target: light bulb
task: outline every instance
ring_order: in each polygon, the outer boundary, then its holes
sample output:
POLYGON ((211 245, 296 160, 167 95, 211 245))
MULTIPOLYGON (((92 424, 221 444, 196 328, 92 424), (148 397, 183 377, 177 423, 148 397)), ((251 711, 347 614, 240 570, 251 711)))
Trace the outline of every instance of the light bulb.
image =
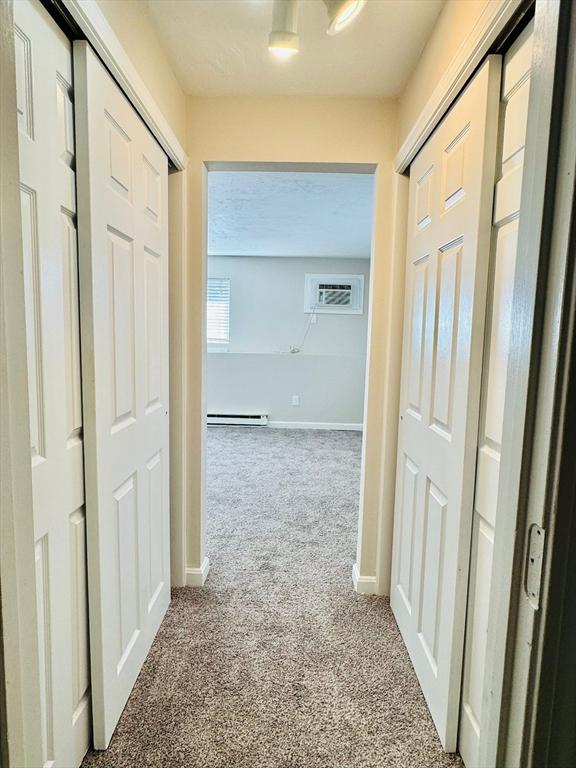
POLYGON ((281 47, 269 46, 269 50, 276 58, 284 60, 291 58, 298 53, 298 49, 296 48, 281 47))
POLYGON ((326 34, 333 35, 337 34, 352 23, 357 17, 366 3, 366 0, 325 0, 328 10, 330 21, 326 34))
POLYGON ((274 0, 272 30, 270 33, 268 46, 270 51, 278 58, 287 59, 295 55, 299 49, 299 39, 297 30, 298 20, 298 0, 274 0))

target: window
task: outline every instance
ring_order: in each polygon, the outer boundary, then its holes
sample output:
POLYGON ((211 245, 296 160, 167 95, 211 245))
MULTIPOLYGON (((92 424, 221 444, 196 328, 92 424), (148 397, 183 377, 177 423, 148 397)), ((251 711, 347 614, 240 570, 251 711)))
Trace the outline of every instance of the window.
POLYGON ((343 275, 329 274, 325 275, 305 274, 305 312, 310 313, 363 314, 363 297, 364 279, 363 275, 343 275))
POLYGON ((209 278, 207 282, 207 337, 208 343, 212 343, 221 344, 229 342, 230 300, 230 280, 223 278, 209 278))

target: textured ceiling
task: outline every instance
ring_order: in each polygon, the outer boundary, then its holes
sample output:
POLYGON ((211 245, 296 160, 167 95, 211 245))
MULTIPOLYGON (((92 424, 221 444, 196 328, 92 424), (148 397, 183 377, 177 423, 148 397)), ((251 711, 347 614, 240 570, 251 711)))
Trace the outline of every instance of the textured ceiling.
POLYGON ((444 0, 369 0, 361 15, 351 26, 335 37, 326 35, 327 15, 323 0, 300 0, 300 53, 291 60, 277 60, 266 50, 272 15, 272 0, 148 0, 149 10, 181 84, 189 94, 199 95, 334 95, 392 97, 400 94, 436 21, 444 0))
POLYGON ((208 255, 360 257, 369 258, 371 248, 373 176, 367 174, 272 172, 210 172, 208 178, 208 255))

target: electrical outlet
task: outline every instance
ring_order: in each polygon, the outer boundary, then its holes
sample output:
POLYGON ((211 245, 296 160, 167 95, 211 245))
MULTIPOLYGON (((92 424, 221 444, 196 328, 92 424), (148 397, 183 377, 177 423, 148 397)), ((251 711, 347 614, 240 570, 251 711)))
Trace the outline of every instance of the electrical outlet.
POLYGON ((300 399, 299 395, 293 395, 291 399, 291 402, 292 406, 300 406, 300 399))
POLYGON ((318 317, 316 314, 312 314, 310 323, 312 324, 316 324, 317 323, 318 317))

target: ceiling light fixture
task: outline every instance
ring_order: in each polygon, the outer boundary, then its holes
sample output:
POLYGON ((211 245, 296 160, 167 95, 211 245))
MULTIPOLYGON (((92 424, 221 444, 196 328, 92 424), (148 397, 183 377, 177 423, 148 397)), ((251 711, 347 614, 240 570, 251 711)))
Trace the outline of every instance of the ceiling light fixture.
POLYGON ((332 35, 336 35, 353 22, 357 17, 366 3, 366 0, 324 0, 328 12, 329 20, 329 25, 327 29, 327 34, 332 35))
POLYGON ((298 0, 274 0, 272 30, 269 36, 269 51, 278 58, 283 59, 290 58, 299 52, 299 37, 297 32, 298 18, 298 0))

